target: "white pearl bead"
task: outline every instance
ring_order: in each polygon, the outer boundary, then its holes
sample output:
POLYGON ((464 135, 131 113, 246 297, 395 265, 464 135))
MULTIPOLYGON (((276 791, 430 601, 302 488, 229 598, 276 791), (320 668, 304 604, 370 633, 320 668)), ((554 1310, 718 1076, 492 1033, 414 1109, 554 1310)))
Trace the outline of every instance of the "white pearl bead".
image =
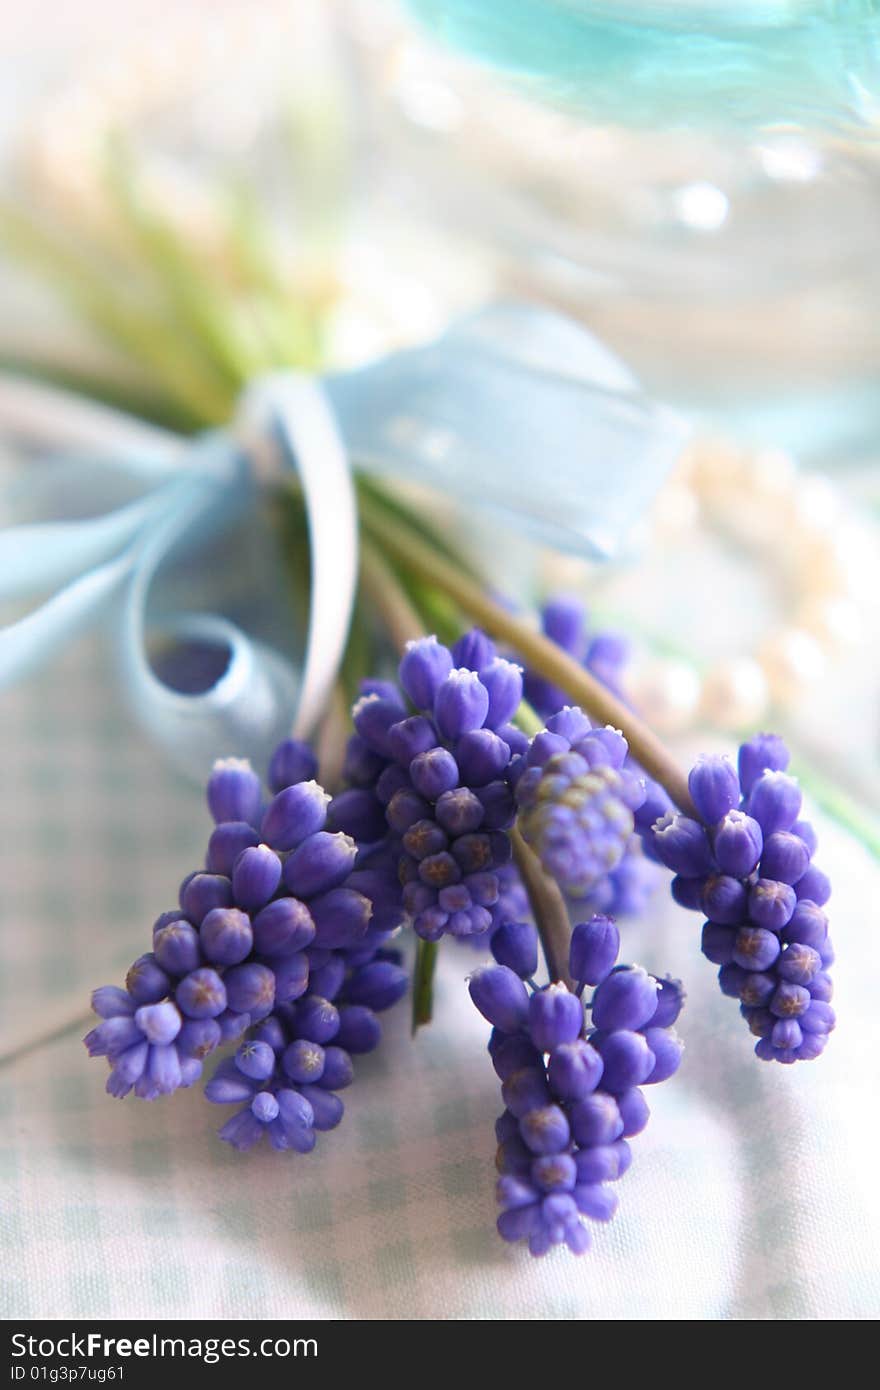
POLYGON ((821 675, 825 666, 825 658, 820 644, 812 634, 800 628, 788 627, 777 631, 763 643, 759 655, 759 660, 766 676, 772 697, 777 703, 794 704, 821 675))
POLYGON ((767 680, 759 663, 750 656, 719 660, 704 677, 700 712, 707 721, 722 728, 739 729, 759 724, 767 709, 769 694, 767 680))
POLYGON ((646 722, 661 732, 672 733, 683 730, 691 724, 699 704, 701 689, 700 677, 695 667, 686 661, 672 658, 656 658, 640 663, 633 668, 626 682, 627 694, 646 722))

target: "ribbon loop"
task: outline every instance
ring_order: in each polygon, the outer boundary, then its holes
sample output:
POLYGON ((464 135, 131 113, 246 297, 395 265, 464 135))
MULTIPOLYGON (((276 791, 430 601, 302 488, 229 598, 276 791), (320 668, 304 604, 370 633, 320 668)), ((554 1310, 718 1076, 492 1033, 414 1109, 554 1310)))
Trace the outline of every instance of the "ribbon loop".
MULTIPOLYGON (((614 555, 680 450, 686 428, 674 414, 644 397, 626 366, 579 325, 541 308, 503 304, 463 319, 436 342, 393 354, 364 368, 317 380, 287 371, 262 378, 245 391, 233 428, 189 441, 63 392, 0 375, 0 430, 33 450, 64 452, 64 492, 76 496, 77 519, 49 520, 59 464, 40 466, 0 497, 0 507, 22 491, 39 519, 0 530, 0 601, 51 595, 29 614, 0 628, 0 687, 26 675, 117 601, 118 654, 130 700, 140 720, 180 768, 201 777, 216 755, 238 752, 262 760, 292 725, 300 736, 311 732, 324 710, 343 655, 355 595, 357 568, 356 500, 349 459, 360 469, 425 484, 459 503, 481 505, 536 540, 600 557, 614 555), (252 512, 258 483, 298 477, 307 516, 310 554, 309 620, 302 663, 291 662, 220 613, 182 611, 178 591, 159 604, 153 582, 184 554, 189 560, 205 542, 225 538, 252 512), (190 653, 189 674, 147 653, 150 632, 190 653), (139 495, 108 511, 107 480, 114 473, 139 495)), ((259 602, 270 607, 283 584, 271 580, 259 602)))

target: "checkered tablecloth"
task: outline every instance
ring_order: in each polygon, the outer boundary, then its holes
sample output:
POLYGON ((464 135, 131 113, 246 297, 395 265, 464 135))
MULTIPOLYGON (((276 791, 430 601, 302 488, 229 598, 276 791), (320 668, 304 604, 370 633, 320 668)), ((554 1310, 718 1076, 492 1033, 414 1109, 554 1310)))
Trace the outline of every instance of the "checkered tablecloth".
POLYGON ((484 1051, 486 1027, 467 1001, 464 980, 474 956, 452 943, 444 948, 434 1027, 410 1042, 406 1004, 389 1015, 383 1048, 359 1063, 342 1125, 305 1158, 260 1150, 241 1157, 214 1138, 224 1112, 190 1091, 152 1104, 106 1097, 104 1063, 89 1061, 81 1044, 90 987, 117 979, 146 944, 154 915, 174 902, 177 881, 199 861, 209 827, 199 792, 176 778, 127 719, 103 650, 88 641, 0 702, 0 914, 2 1067, 0 1071, 1 1311, 5 1317, 607 1318, 870 1318, 880 1312, 880 1228, 875 1171, 879 1051, 876 1019, 878 866, 841 831, 820 821, 822 865, 832 872, 840 1028, 821 1061, 788 1069, 755 1061, 747 1031, 698 952, 699 920, 665 903, 627 936, 630 957, 684 976, 691 994, 682 1027, 688 1050, 679 1078, 652 1093, 652 1124, 635 1142, 635 1163, 620 1185, 621 1211, 580 1261, 559 1252, 539 1262, 499 1241, 493 1230, 493 1121, 500 1108, 498 1084, 484 1051))

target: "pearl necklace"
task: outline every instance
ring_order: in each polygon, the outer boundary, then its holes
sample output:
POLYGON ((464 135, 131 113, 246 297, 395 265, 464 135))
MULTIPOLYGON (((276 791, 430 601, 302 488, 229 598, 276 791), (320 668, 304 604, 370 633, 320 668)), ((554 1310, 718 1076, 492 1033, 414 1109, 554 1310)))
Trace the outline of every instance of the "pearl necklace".
POLYGON ((863 628, 862 597, 877 589, 878 569, 875 539, 847 510, 839 491, 826 476, 800 473, 790 456, 778 450, 745 450, 715 439, 700 439, 690 447, 659 499, 649 527, 653 544, 681 544, 697 525, 734 542, 778 581, 788 597, 788 615, 782 624, 763 634, 751 650, 710 662, 704 670, 682 656, 651 656, 635 662, 627 680, 627 694, 653 725, 665 732, 678 732, 697 722, 732 730, 761 724, 771 707, 792 707, 820 680, 837 651, 858 642, 863 628))

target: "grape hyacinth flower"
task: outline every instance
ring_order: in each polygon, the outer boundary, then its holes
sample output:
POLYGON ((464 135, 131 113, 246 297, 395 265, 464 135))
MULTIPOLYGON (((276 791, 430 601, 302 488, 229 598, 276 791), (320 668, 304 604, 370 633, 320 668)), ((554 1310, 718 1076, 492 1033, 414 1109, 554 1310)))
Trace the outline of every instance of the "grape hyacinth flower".
POLYGON ((482 936, 489 930, 500 890, 498 872, 510 859, 509 829, 514 820, 514 803, 508 774, 512 759, 524 751, 529 740, 510 723, 522 696, 522 674, 518 666, 497 656, 492 642, 475 629, 449 650, 432 636, 408 643, 399 667, 400 687, 373 688, 357 702, 352 713, 357 739, 349 744, 346 768, 356 785, 340 798, 345 816, 332 822, 350 830, 359 817, 378 835, 380 828, 374 803, 381 806, 389 846, 403 890, 403 902, 418 936, 431 941, 448 934, 458 937, 482 936))
POLYGON ((574 899, 583 899, 619 866, 629 848, 635 832, 634 813, 645 799, 645 781, 625 765, 629 747, 621 733, 610 728, 594 729, 581 710, 568 706, 551 717, 546 728, 532 740, 516 783, 519 825, 526 842, 534 849, 547 873, 554 878, 565 894, 574 899))
POLYGON ((801 819, 801 793, 796 781, 786 773, 790 756, 781 738, 765 733, 740 745, 737 769, 724 757, 703 758, 690 770, 689 789, 700 820, 672 812, 655 821, 651 833, 657 855, 675 875, 671 892, 680 905, 703 912, 702 951, 718 968, 721 991, 739 1001, 745 1021, 757 1039, 754 1050, 759 1058, 787 1063, 819 1057, 836 1022, 830 1003, 833 985, 828 970, 834 958, 824 906, 831 892, 828 878, 813 862, 817 836, 809 822, 801 819))
POLYGON ((522 924, 496 932, 492 944, 497 963, 474 972, 469 987, 473 1002, 493 1028, 488 1047, 501 1086, 505 1109, 496 1124, 498 1181, 498 1232, 507 1241, 527 1240, 531 1255, 538 1256, 563 1243, 577 1255, 590 1247, 589 1222, 607 1222, 617 1210, 617 1196, 609 1185, 623 1176, 632 1161, 629 1140, 646 1127, 650 1111, 640 1087, 665 1080, 677 1071, 683 1048, 673 1029, 683 998, 675 982, 658 980, 637 966, 618 966, 619 935, 610 919, 597 916, 573 929, 568 963, 576 991, 561 983, 534 986, 538 936, 534 927, 522 924), (586 1007, 581 996, 586 985, 596 986, 586 1007))
POLYGON ((207 787, 207 802, 216 823, 208 845, 204 870, 190 874, 181 885, 178 909, 162 914, 154 925, 152 950, 135 961, 127 974, 125 990, 107 986, 95 991, 92 1004, 101 1021, 84 1040, 91 1055, 107 1057, 111 1070, 106 1089, 115 1096, 154 1099, 197 1081, 205 1058, 224 1042, 240 1042, 236 1058, 222 1065, 205 1090, 210 1100, 247 1100, 249 1108, 224 1126, 221 1137, 244 1149, 266 1132, 274 1147, 307 1151, 317 1130, 333 1128, 343 1113, 336 1091, 352 1080, 351 1054, 372 1050, 382 1033, 376 1014, 401 998, 408 978, 387 942, 402 920, 400 892, 381 856, 343 831, 326 829, 333 802, 317 782, 313 751, 297 740, 286 740, 276 749, 269 767, 270 800, 266 804, 258 776, 244 759, 224 759, 216 764, 207 787))

